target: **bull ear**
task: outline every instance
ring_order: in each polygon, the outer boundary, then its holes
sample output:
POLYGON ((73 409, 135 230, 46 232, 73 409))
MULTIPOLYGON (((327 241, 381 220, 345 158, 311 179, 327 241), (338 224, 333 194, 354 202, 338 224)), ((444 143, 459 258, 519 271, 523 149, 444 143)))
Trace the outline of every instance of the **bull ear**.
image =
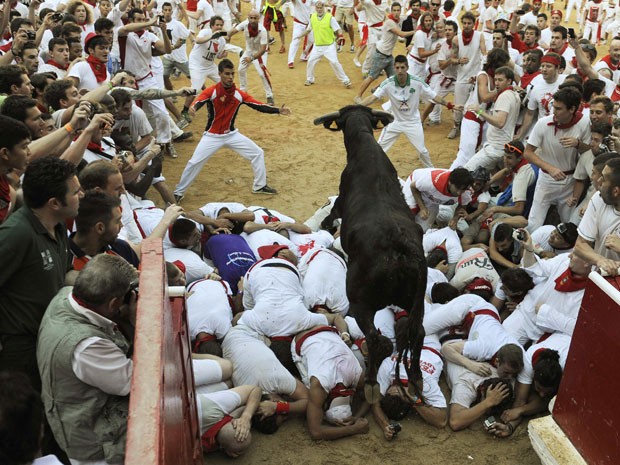
POLYGON ((339 111, 330 113, 317 118, 312 122, 316 125, 322 124, 325 128, 333 131, 337 131, 341 129, 341 128, 337 121, 340 117, 340 112, 339 111), (336 126, 334 129, 331 125, 336 121, 336 126))
POLYGON ((382 111, 376 110, 372 110, 373 117, 373 127, 376 129, 381 129, 391 123, 394 119, 393 115, 389 113, 382 111), (378 124, 381 123, 381 126, 378 124))

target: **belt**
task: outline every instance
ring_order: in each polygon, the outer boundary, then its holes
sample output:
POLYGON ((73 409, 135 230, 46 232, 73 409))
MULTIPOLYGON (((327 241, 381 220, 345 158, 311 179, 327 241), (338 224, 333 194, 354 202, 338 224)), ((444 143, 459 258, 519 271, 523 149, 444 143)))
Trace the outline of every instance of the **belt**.
MULTIPOLYGON (((562 171, 564 174, 568 176, 574 174, 575 170, 574 169, 572 170, 562 171)), ((541 169, 545 174, 550 175, 547 171, 541 168, 541 169)))
POLYGON ((293 17, 293 21, 295 22, 303 25, 306 26, 309 24, 307 23, 305 23, 297 19, 298 18, 293 17))
POLYGON ((427 346, 423 346, 422 349, 422 350, 426 350, 431 352, 435 354, 439 357, 443 359, 443 358, 440 352, 437 350, 433 348, 427 346))
POLYGON ((387 57, 391 58, 393 56, 391 55, 385 54, 376 49, 375 50, 376 52, 381 55, 387 57))
POLYGON ((311 336, 317 334, 321 332, 331 332, 338 333, 338 330, 336 328, 329 326, 321 326, 310 330, 300 337, 297 340, 295 344, 295 350, 297 355, 301 356, 301 348, 306 339, 311 336))
POLYGON ((478 123, 478 124, 483 125, 484 123, 484 121, 480 120, 472 111, 468 111, 464 114, 464 118, 478 123))
POLYGON ((369 27, 377 28, 383 26, 383 21, 376 23, 370 25, 369 27))
POLYGON ((426 64, 426 60, 422 60, 422 59, 411 54, 408 55, 417 61, 424 64, 425 62, 426 64))
POLYGON ((483 315, 491 316, 499 322, 500 322, 499 314, 495 311, 488 309, 480 309, 482 310, 477 310, 473 312, 470 312, 466 315, 462 325, 462 327, 468 334, 470 330, 476 316, 483 315))

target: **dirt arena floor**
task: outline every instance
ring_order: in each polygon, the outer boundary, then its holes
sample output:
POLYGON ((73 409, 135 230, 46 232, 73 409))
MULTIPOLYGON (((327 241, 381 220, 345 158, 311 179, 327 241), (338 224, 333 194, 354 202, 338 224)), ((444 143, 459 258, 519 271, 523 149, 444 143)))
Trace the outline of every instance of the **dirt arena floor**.
MULTIPOLYGON (((248 162, 230 150, 222 150, 211 158, 187 193, 183 202, 184 209, 195 209, 208 202, 237 201, 247 205, 261 205, 290 215, 303 222, 332 195, 337 194, 340 174, 346 162, 342 133, 329 131, 313 125, 313 119, 352 103, 362 79, 360 69, 354 66, 348 43, 339 58, 353 84, 353 89, 347 89, 337 80, 325 58, 317 65, 315 85, 304 87, 306 64, 296 60, 294 69, 287 69, 287 54, 279 54, 280 41, 273 45, 268 60, 276 106, 284 104, 293 111, 289 117, 257 113, 245 105, 239 112, 236 124, 240 131, 264 148, 269 184, 279 190, 279 196, 252 195, 252 172, 248 162)), ((457 433, 430 427, 419 418, 411 416, 402 422, 403 430, 394 442, 387 442, 369 413, 370 433, 332 442, 311 440, 304 423, 299 419, 289 420, 273 437, 254 433, 253 445, 245 456, 236 460, 237 464, 322 464, 327 465, 370 464, 455 464, 532 465, 541 463, 530 445, 525 425, 519 427, 511 439, 499 440, 485 434, 480 426, 457 433)), ((448 140, 446 136, 451 127, 452 113, 443 108, 441 125, 425 129, 426 146, 436 167, 447 168, 457 153, 458 140, 448 140)), ((187 130, 193 131, 195 138, 175 145, 180 156, 177 160, 166 159, 164 171, 171 188, 176 184, 185 165, 201 136, 207 117, 204 107, 187 130)), ((421 165, 416 152, 403 135, 388 154, 401 177, 405 177, 421 165)), ((249 68, 249 93, 258 99, 266 101, 262 85, 254 69, 249 68)), ((228 459, 221 453, 207 456, 207 463, 229 463, 228 459)), ((184 77, 172 82, 177 87, 189 83, 184 77)), ((243 47, 241 33, 232 42, 243 47)), ((395 54, 404 53, 404 45, 398 43, 395 54)), ((289 41, 292 27, 286 32, 289 41)), ((238 57, 232 56, 232 60, 238 64, 238 57)))

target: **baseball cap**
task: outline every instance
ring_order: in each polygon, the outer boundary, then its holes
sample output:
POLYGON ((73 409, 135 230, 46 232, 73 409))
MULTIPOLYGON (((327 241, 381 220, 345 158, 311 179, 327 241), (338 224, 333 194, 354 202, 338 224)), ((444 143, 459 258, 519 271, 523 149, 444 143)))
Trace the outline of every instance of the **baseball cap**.
POLYGON ((261 259, 266 259, 273 258, 279 251, 284 249, 288 249, 287 245, 274 244, 272 245, 263 246, 258 248, 258 253, 261 259))
POLYGON ((496 23, 499 21, 504 21, 510 23, 510 20, 507 14, 505 13, 500 13, 495 20, 495 24, 496 23))
POLYGON ((573 248, 578 237, 577 226, 571 222, 561 223, 556 226, 556 230, 568 244, 573 248))
POLYGON ((474 180, 483 181, 485 182, 490 180, 490 176, 488 170, 484 167, 482 166, 478 166, 472 173, 472 177, 474 180))

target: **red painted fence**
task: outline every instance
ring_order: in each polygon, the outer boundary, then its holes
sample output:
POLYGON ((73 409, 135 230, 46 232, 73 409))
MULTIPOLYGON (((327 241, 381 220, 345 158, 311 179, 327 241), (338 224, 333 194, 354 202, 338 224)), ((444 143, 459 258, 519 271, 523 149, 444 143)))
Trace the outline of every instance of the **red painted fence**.
POLYGON ((196 407, 190 345, 183 297, 169 298, 161 240, 145 240, 142 244, 141 268, 134 354, 134 368, 130 398, 130 407, 125 465, 198 465, 203 463, 196 407))
POLYGON ((589 465, 616 465, 620 463, 620 278, 606 280, 596 273, 592 273, 582 303, 562 381, 553 412, 553 417, 589 465))

